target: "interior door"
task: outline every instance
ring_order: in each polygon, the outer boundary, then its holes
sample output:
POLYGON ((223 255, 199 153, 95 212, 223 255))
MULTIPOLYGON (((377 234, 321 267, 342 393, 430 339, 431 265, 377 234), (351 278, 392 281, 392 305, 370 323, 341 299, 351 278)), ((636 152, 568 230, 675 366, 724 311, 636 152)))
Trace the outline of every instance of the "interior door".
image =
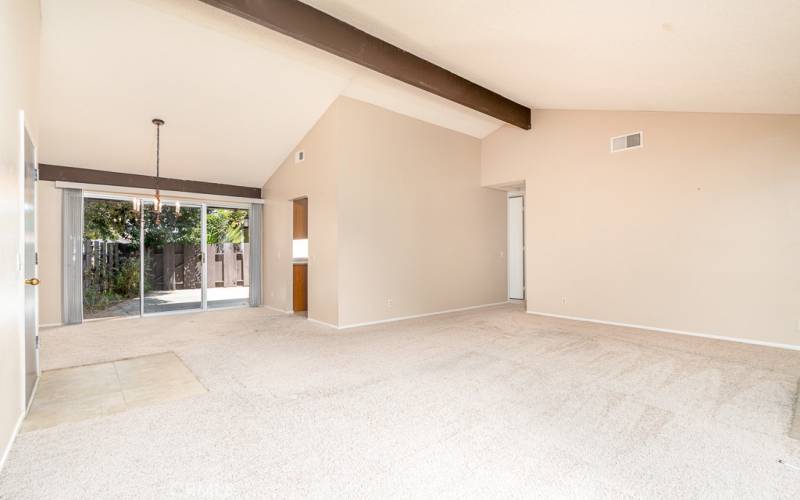
POLYGON ((30 402, 38 376, 38 336, 37 319, 38 297, 37 289, 38 281, 37 275, 36 228, 35 210, 36 206, 36 168, 35 149, 27 130, 25 130, 24 170, 24 254, 25 298, 24 310, 25 326, 25 343, 26 405, 30 402))
POLYGON ((521 300, 525 298, 524 255, 524 199, 521 195, 508 198, 508 297, 511 299, 517 299, 521 300))

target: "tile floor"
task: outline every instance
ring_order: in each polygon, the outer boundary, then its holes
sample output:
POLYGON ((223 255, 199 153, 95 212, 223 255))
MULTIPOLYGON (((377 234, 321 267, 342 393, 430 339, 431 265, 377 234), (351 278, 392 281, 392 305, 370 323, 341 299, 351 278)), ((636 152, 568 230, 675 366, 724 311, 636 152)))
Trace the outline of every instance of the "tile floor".
POLYGON ((42 375, 33 404, 22 428, 23 432, 47 428, 66 423, 122 412, 130 408, 150 405, 205 393, 206 389, 173 351, 110 362, 46 371, 42 375))

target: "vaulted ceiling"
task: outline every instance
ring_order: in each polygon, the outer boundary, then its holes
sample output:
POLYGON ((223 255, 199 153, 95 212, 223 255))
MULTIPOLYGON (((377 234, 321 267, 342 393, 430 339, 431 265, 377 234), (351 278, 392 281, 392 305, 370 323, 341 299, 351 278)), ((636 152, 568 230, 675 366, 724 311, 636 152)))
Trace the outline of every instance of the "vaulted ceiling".
POLYGON ((194 0, 43 0, 39 162, 129 173, 154 175, 155 133, 151 118, 163 117, 161 175, 168 177, 260 187, 339 95, 347 95, 480 138, 499 127, 499 121, 398 82, 194 0))
POLYGON ((491 2, 483 0, 303 0, 313 6, 523 104, 536 108, 683 111, 800 114, 800 3, 796 0, 677 0, 655 1, 629 0, 506 0, 491 2))
MULTIPOLYGON (((497 120, 380 75, 194 0, 42 0, 40 162, 143 174, 154 174, 154 131, 150 120, 157 116, 167 120, 162 135, 162 176, 260 187, 338 95, 345 95, 481 138, 502 125, 497 120)), ((768 113, 800 113, 800 3, 792 0, 731 0, 650 2, 613 0, 603 2, 519 0, 488 2, 481 0, 306 0, 309 4, 521 103, 536 108, 607 109, 768 113)))

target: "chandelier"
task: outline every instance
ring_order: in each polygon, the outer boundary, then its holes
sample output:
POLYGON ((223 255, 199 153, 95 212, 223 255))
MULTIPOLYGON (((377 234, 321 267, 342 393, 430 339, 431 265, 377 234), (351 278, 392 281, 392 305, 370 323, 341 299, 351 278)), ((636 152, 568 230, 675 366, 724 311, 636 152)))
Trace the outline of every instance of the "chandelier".
POLYGON ((162 205, 159 186, 160 176, 160 127, 165 124, 164 120, 155 117, 152 122, 156 127, 156 168, 155 191, 154 211, 156 212, 156 221, 158 224, 159 215, 161 211, 162 205))
MULTIPOLYGON (((155 118, 151 121, 156 127, 156 167, 154 204, 153 209, 156 215, 155 223, 158 224, 160 221, 160 214, 162 210, 162 203, 160 189, 160 127, 164 125, 165 121, 159 118, 155 118)), ((140 200, 137 198, 133 198, 133 211, 138 213, 140 210, 140 200)), ((180 216, 180 201, 175 201, 175 215, 180 216)))

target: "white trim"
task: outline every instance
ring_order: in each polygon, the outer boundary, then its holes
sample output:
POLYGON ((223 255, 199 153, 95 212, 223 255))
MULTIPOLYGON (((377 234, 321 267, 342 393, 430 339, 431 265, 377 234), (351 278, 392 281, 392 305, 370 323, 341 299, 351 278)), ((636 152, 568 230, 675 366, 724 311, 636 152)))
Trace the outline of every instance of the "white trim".
POLYGON ((368 322, 346 325, 337 327, 339 330, 387 323, 407 320, 432 316, 458 312, 482 308, 497 306, 506 304, 509 302, 507 301, 465 307, 433 312, 386 319, 368 322))
POLYGON ((34 385, 31 396, 31 400, 29 401, 25 410, 25 417, 28 414, 35 398, 38 388, 39 383, 41 379, 41 370, 40 370, 34 385))
POLYGON ((37 393, 39 383, 42 376, 38 376, 31 394, 31 398, 26 407, 24 412, 21 413, 18 419, 14 429, 0 459, 0 472, 2 471, 14 443, 21 429, 23 423, 29 412, 37 393))
POLYGON ((4 467, 13 445, 21 429, 24 420, 26 416, 26 412, 22 412, 20 415, 12 433, 0 459, 0 473, 4 467))
POLYGON ((306 320, 310 322, 318 324, 332 328, 338 330, 342 328, 337 326, 336 325, 318 320, 311 318, 306 317, 306 320))
POLYGON ((746 339, 735 337, 722 336, 710 334, 660 328, 649 326, 609 321, 580 317, 562 315, 533 311, 526 311, 527 314, 537 315, 562 319, 609 325, 646 330, 657 332, 684 335, 726 341, 769 347, 780 348, 790 350, 800 350, 800 345, 785 344, 746 339))
POLYGON ((278 312, 286 314, 292 314, 293 312, 294 311, 288 310, 282 310, 278 308, 271 306, 267 305, 263 305, 264 308, 272 310, 278 312))
POLYGON ((61 322, 59 322, 57 323, 40 324, 39 326, 39 329, 47 328, 51 328, 63 326, 63 323, 61 322))
MULTIPOLYGON (((104 194, 113 196, 126 195, 145 197, 153 197, 155 193, 154 189, 137 188, 80 183, 61 181, 55 181, 55 187, 58 189, 70 188, 79 189, 97 194, 104 194)), ((254 203, 263 204, 264 200, 260 198, 247 198, 230 196, 196 193, 162 190, 160 194, 173 200, 178 199, 182 201, 186 200, 203 201, 226 202, 230 203, 238 208, 254 203)))

